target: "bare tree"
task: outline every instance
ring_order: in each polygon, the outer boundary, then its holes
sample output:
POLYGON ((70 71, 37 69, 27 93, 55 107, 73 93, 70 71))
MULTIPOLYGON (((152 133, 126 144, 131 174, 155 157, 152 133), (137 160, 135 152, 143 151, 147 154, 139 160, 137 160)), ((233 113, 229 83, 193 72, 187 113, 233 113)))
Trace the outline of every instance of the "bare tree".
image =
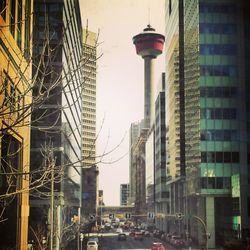
MULTIPOLYGON (((53 154, 55 148, 53 144, 40 144, 38 153, 43 160, 34 168, 27 166, 20 167, 20 159, 24 150, 28 146, 23 144, 12 135, 13 131, 25 128, 35 129, 44 133, 49 133, 48 141, 53 141, 53 134, 63 134, 67 138, 73 135, 73 131, 68 133, 62 129, 58 130, 58 126, 62 113, 72 108, 75 102, 80 102, 82 90, 85 88, 85 80, 89 75, 83 76, 83 69, 89 62, 90 58, 86 57, 81 54, 78 61, 74 61, 74 52, 77 48, 75 43, 71 48, 67 48, 67 53, 65 53, 65 62, 71 62, 70 64, 64 63, 57 65, 57 57, 62 51, 66 42, 66 34, 71 23, 69 21, 62 29, 62 39, 55 39, 57 34, 55 30, 51 29, 47 15, 45 15, 43 35, 37 44, 33 43, 33 55, 28 53, 28 48, 18 51, 10 47, 11 53, 20 59, 17 66, 18 70, 18 74, 14 75, 11 72, 11 59, 7 57, 7 63, 5 68, 0 73, 0 120, 2 123, 0 128, 1 146, 1 156, 0 177, 3 184, 0 188, 0 225, 8 220, 8 211, 13 203, 17 204, 20 198, 20 194, 27 193, 31 196, 41 199, 50 199, 52 190, 51 183, 59 183, 66 178, 65 170, 70 167, 80 166, 84 159, 80 158, 73 161, 69 159, 58 164, 56 158, 53 154), (63 107, 57 99, 62 92, 75 97, 63 107), (30 69, 31 64, 33 73, 31 79, 25 76, 30 69), (76 74, 81 74, 78 82, 73 85, 72 82, 80 76, 76 74), (25 180, 30 184, 23 186, 21 180, 25 180), (50 104, 57 105, 55 109, 50 108, 50 104), (26 61, 26 67, 24 68, 22 63, 26 61), (45 126, 44 121, 51 121, 45 126), (25 100, 29 98, 29 103, 25 100)), ((14 26, 25 22, 30 19, 32 14, 26 14, 24 20, 4 26, 0 26, 1 38, 8 42, 8 35, 4 30, 11 29, 10 25, 14 26)), ((39 223, 37 228, 32 224, 30 228, 38 246, 42 249, 40 234, 45 234, 42 227, 39 223)), ((95 155, 96 163, 105 162, 105 157, 113 153, 123 141, 122 138, 121 143, 109 151, 105 150, 102 155, 95 155)), ((73 226, 64 224, 61 238, 73 232, 77 229, 75 222, 73 226)), ((82 41, 81 32, 77 39, 81 41, 81 50, 86 42, 82 41)), ((98 35, 95 45, 96 49, 99 46, 98 35)), ((80 122, 75 129, 80 129, 81 125, 80 122)), ((99 132, 94 143, 93 141, 93 148, 99 135, 99 132)), ((118 159, 106 161, 107 164, 118 159)), ((97 61, 102 55, 98 55, 95 60, 97 61)), ((87 157, 93 157, 90 153, 87 157)), ((94 72, 89 71, 90 75, 94 72)), ((31 37, 35 35, 31 33, 31 37)))

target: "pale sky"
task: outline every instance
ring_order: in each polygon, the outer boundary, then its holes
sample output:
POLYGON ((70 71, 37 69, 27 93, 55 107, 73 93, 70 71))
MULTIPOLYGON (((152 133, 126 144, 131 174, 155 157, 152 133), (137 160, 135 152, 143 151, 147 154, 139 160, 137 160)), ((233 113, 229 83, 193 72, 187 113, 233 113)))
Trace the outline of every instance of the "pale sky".
MULTIPOLYGON (((143 119, 144 79, 144 66, 143 59, 137 55, 132 41, 132 37, 143 31, 149 22, 159 33, 164 34, 164 0, 80 0, 83 25, 84 29, 88 19, 88 29, 99 34, 99 40, 98 54, 104 54, 97 62, 98 67, 97 72, 97 133, 100 129, 100 134, 97 140, 97 154, 99 155, 112 149, 120 145, 117 149, 103 158, 105 162, 115 162, 110 164, 106 164, 102 163, 98 164, 100 172, 99 179, 99 189, 104 190, 104 201, 105 205, 120 205, 120 183, 129 183, 129 128, 131 123, 143 119), (115 161, 123 156, 121 160, 115 161)), ((155 62, 155 77, 157 81, 160 79, 160 74, 164 69, 164 56, 160 55, 155 62)))

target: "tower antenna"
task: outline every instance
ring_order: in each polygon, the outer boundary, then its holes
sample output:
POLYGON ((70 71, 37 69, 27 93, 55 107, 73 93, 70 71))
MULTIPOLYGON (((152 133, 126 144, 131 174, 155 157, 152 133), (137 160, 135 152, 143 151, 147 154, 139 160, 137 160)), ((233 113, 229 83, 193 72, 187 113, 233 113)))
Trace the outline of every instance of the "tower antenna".
POLYGON ((150 4, 148 2, 148 23, 150 26, 150 4))

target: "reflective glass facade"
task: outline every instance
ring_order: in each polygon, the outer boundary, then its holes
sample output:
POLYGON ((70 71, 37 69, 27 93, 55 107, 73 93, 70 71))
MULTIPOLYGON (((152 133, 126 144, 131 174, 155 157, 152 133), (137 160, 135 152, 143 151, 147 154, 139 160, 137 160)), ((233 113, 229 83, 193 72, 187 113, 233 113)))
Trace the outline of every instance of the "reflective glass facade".
MULTIPOLYGON (((185 181, 183 203, 187 204, 182 213, 195 214, 203 218, 207 225, 207 229, 213 232, 209 241, 210 247, 223 243, 223 239, 230 237, 246 237, 249 233, 250 224, 249 217, 246 211, 250 211, 249 194, 249 158, 248 137, 249 83, 249 66, 247 62, 249 57, 249 33, 248 29, 250 21, 248 15, 249 5, 246 1, 186 0, 184 1, 167 1, 172 7, 166 6, 166 34, 167 73, 168 96, 169 124, 169 148, 170 157, 169 172, 171 177, 177 179, 178 174, 173 169, 177 170, 179 165, 175 159, 181 159, 181 144, 185 143, 185 171, 180 173, 184 173, 185 181), (185 140, 180 139, 174 146, 174 136, 181 135, 181 118, 179 124, 176 113, 181 114, 184 110, 185 120, 185 140), (181 76, 182 72, 181 60, 184 64, 184 75, 183 96, 181 96, 181 76), (177 108, 175 100, 184 101, 184 109, 177 108), (183 55, 180 44, 182 33, 184 37, 183 55), (239 176, 239 182, 234 181, 233 176, 239 176), (173 58, 178 57, 178 61, 174 62, 173 58), (183 23, 180 21, 183 13, 183 23), (237 196, 232 196, 233 191, 237 196)), ((188 230, 199 238, 200 233, 193 223, 188 230)), ((172 200, 178 196, 177 192, 172 200)))
MULTIPOLYGON (((78 216, 80 207, 81 157, 81 113, 82 59, 82 32, 79 1, 43 1, 36 0, 34 3, 34 23, 33 46, 34 60, 33 71, 34 83, 33 98, 38 98, 41 93, 44 93, 44 99, 36 109, 32 117, 33 123, 31 137, 31 165, 34 170, 43 165, 46 157, 42 150, 50 145, 55 160, 54 185, 54 223, 51 220, 49 210, 51 206, 50 197, 51 182, 47 182, 46 185, 42 185, 41 193, 38 197, 35 192, 31 198, 30 225, 34 226, 40 222, 45 231, 45 237, 47 233, 47 224, 52 223, 54 224, 55 234, 53 240, 53 244, 55 248, 63 247, 62 242, 68 244, 62 236, 66 237, 63 231, 66 226, 72 223, 71 219, 78 216), (38 72, 35 70, 39 68, 38 72)), ((30 237, 33 237, 31 232, 30 237)))

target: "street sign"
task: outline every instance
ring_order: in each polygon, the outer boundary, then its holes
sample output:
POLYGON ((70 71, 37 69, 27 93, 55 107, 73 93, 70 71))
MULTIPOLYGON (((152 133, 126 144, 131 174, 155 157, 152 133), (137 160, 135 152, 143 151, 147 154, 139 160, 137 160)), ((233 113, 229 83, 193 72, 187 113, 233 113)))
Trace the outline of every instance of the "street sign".
POLYGON ((147 217, 150 219, 154 219, 155 215, 153 212, 148 212, 147 217))
POLYGON ((93 214, 89 216, 90 220, 94 220, 95 219, 95 215, 93 214))
POLYGON ((130 219, 131 217, 131 213, 125 213, 125 217, 126 219, 130 219))
POLYGON ((181 220, 183 219, 183 214, 181 213, 176 213, 176 219, 181 220))

